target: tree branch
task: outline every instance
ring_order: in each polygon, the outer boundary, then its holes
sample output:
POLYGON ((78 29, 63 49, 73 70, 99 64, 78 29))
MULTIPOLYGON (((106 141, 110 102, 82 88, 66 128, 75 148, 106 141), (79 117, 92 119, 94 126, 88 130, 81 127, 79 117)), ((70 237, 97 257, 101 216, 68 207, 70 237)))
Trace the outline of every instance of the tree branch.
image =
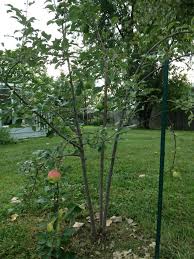
POLYGON ((69 139, 64 135, 50 122, 39 112, 33 110, 33 107, 12 87, 6 82, 5 83, 6 87, 8 87, 19 100, 27 107, 37 116, 51 128, 56 134, 62 138, 67 142, 77 148, 79 148, 79 145, 75 142, 69 139))
MULTIPOLYGON (((185 34, 194 33, 191 31, 181 31, 179 32, 175 32, 169 35, 168 35, 154 44, 145 54, 146 57, 150 52, 151 52, 158 46, 163 42, 168 39, 177 35, 181 34, 185 34)), ((140 69, 143 64, 145 60, 145 58, 143 58, 141 62, 137 68, 136 73, 135 71, 135 76, 140 70, 140 69)))

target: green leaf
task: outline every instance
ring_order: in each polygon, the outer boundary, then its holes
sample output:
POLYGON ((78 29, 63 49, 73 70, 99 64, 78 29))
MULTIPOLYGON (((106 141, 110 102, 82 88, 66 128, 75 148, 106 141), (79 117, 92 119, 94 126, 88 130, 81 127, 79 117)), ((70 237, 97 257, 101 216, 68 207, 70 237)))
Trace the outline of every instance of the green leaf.
POLYGON ((49 20, 47 23, 47 25, 54 24, 55 22, 55 20, 49 20))
POLYGON ((111 20, 113 24, 113 25, 117 24, 119 20, 117 16, 115 16, 111 18, 111 20))
POLYGON ((34 131, 36 131, 36 126, 34 124, 32 127, 33 132, 34 131))
POLYGON ((71 227, 67 228, 65 228, 65 229, 62 236, 62 242, 66 242, 65 243, 69 242, 72 236, 76 233, 76 229, 71 227))
POLYGON ((76 217, 82 210, 80 207, 80 206, 74 204, 70 204, 72 205, 68 206, 68 210, 66 214, 65 213, 65 218, 66 220, 70 220, 70 221, 76 217))
POLYGON ((45 7, 46 8, 50 10, 50 12, 54 12, 55 10, 54 6, 52 5, 54 4, 50 4, 45 7))
MULTIPOLYGON (((72 252, 65 252, 64 257, 63 258, 66 259, 76 259, 76 254, 72 252)), ((61 259, 62 259, 62 258, 61 258, 61 259)))
POLYGON ((47 34, 44 30, 41 34, 42 34, 42 36, 48 40, 52 39, 51 38, 51 34, 47 34))
POLYGON ((33 5, 35 2, 35 0, 31 2, 29 2, 29 6, 33 5))
POLYGON ((72 6, 71 7, 69 11, 69 15, 71 20, 73 21, 77 21, 78 18, 80 13, 80 8, 78 6, 74 5, 72 6))
POLYGON ((84 85, 82 80, 80 80, 77 86, 76 91, 76 95, 79 95, 77 96, 81 95, 84 88, 84 85))

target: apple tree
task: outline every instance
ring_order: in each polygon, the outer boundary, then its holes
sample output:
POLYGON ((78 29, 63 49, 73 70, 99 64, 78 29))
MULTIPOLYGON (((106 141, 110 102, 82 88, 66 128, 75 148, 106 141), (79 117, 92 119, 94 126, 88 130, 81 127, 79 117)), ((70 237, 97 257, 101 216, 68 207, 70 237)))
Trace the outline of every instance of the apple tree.
POLYGON ((13 100, 12 105, 17 113, 23 111, 24 115, 31 118, 33 114, 40 119, 42 123, 47 125, 50 130, 59 136, 67 143, 73 147, 80 158, 86 201, 90 217, 92 236, 96 236, 98 232, 105 233, 110 199, 112 178, 114 171, 120 135, 127 119, 138 111, 138 95, 146 95, 145 80, 156 71, 160 69, 165 58, 172 61, 192 52, 192 45, 193 21, 187 21, 183 24, 176 23, 173 2, 153 1, 155 0, 137 1, 133 0, 127 1, 122 0, 116 1, 100 0, 96 1, 82 0, 69 0, 59 1, 45 0, 45 8, 51 16, 47 23, 48 29, 43 31, 35 26, 36 17, 29 17, 21 10, 9 4, 8 10, 23 28, 15 33, 14 37, 18 40, 17 49, 12 51, 8 50, 1 52, 1 80, 11 91, 13 100), (98 150, 99 158, 99 169, 98 176, 100 223, 98 229, 94 216, 94 203, 91 198, 91 190, 88 178, 88 168, 86 152, 87 145, 98 150), (80 115, 89 107, 95 108, 98 99, 101 103, 100 115, 102 119, 102 124, 91 136, 84 131, 82 125, 83 121, 80 115), (110 112, 119 112, 120 116, 112 132, 108 130, 108 117, 110 112), (46 68, 50 64, 61 71, 61 75, 56 79, 47 74, 46 68), (111 154, 110 159, 106 160, 106 146, 111 143, 111 154), (51 25, 52 31, 48 30, 51 25))

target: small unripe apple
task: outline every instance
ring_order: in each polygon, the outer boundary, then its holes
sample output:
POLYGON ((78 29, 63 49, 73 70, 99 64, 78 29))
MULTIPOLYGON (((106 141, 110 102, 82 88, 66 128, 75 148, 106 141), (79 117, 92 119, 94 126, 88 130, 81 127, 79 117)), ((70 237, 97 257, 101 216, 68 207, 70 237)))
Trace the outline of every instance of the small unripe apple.
POLYGON ((61 173, 56 169, 51 170, 48 174, 48 180, 54 183, 58 182, 61 178, 61 173))
POLYGON ((53 232, 54 231, 53 222, 51 222, 47 224, 47 232, 53 232))

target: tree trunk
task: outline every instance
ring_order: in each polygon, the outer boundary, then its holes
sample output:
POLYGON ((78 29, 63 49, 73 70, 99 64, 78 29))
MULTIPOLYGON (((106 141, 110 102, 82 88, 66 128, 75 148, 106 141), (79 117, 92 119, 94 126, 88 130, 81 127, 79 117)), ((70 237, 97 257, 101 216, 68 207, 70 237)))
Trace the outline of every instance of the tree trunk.
POLYGON ((109 171, 107 179, 106 190, 105 196, 106 194, 105 201, 105 205, 103 221, 103 229, 104 231, 106 227, 106 223, 107 217, 109 204, 110 198, 110 191, 112 180, 113 171, 115 163, 116 155, 118 144, 120 133, 123 126, 124 117, 125 115, 126 109, 124 108, 121 115, 120 122, 119 120, 119 125, 117 129, 117 133, 116 133, 113 146, 111 159, 109 171))
MULTIPOLYGON (((104 180, 104 172, 105 154, 105 140, 103 134, 102 136, 101 149, 100 159, 100 163, 99 182, 99 198, 100 216, 100 227, 102 231, 103 225, 103 198, 104 194, 103 190, 104 186, 103 182, 104 180)), ((107 125, 108 104, 108 87, 109 83, 108 72, 108 63, 107 56, 105 56, 104 69, 104 77, 105 81, 104 90, 104 103, 103 108, 104 106, 103 121, 103 131, 104 131, 107 125)), ((104 135, 104 132, 103 133, 104 135)))
POLYGON ((73 102, 74 122, 76 129, 77 134, 79 143, 79 149, 81 162, 83 178, 85 191, 86 198, 87 204, 89 211, 90 218, 91 224, 91 228, 92 234, 95 239, 96 235, 96 226, 94 216, 93 206, 92 204, 89 186, 87 173, 86 160, 83 142, 83 139, 81 129, 79 123, 79 121, 77 107, 75 92, 74 83, 73 85, 72 73, 69 58, 67 59, 69 75, 71 90, 73 102))

